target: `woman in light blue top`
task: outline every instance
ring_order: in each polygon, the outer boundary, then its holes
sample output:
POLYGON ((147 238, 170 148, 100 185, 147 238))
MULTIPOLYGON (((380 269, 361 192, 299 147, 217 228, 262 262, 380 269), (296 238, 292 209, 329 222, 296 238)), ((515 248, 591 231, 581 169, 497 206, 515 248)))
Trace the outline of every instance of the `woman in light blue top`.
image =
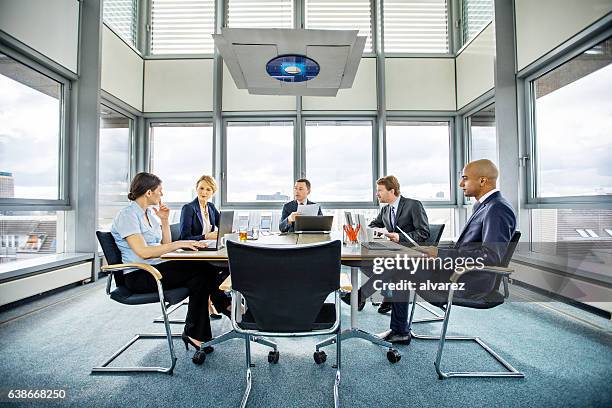
MULTIPOLYGON (((217 309, 229 315, 230 300, 217 290, 214 270, 208 263, 196 261, 163 261, 158 257, 181 248, 195 250, 206 245, 194 240, 183 240, 172 242, 168 218, 171 210, 161 202, 162 192, 161 180, 153 174, 143 172, 136 175, 131 183, 128 197, 132 202, 118 213, 113 222, 111 232, 121 252, 123 263, 143 262, 155 265, 162 276, 161 282, 164 289, 169 289, 186 286, 189 290, 189 301, 185 327, 182 337, 186 347, 190 344, 198 350, 202 342, 212 339, 207 302, 210 295, 217 309)), ((125 286, 135 293, 148 293, 157 291, 156 283, 147 271, 140 270, 125 273, 125 286)), ((213 352, 213 347, 206 347, 204 352, 213 352)))

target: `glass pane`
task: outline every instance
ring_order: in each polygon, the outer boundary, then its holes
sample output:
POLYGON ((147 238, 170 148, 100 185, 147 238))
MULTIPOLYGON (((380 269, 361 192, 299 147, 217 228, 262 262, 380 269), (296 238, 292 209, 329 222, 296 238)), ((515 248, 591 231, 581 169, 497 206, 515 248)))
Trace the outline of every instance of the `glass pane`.
POLYGON ((135 46, 136 46, 137 18, 138 12, 137 14, 138 0, 104 0, 103 5, 103 21, 127 42, 135 46))
POLYGON ((448 53, 448 16, 446 0, 421 0, 417 1, 409 0, 385 0, 383 4, 384 30, 384 48, 387 53, 399 52, 414 53, 448 53))
POLYGON ((0 198, 49 199, 59 199, 60 157, 60 128, 62 121, 61 84, 0 53, 0 170, 2 186, 0 198))
POLYGON ((612 80, 612 37, 534 81, 533 86, 535 94, 535 140, 537 171, 536 177, 537 195, 541 197, 612 195, 612 162, 609 155, 612 150, 612 80))
POLYGON ((388 122, 386 129, 386 140, 387 174, 396 176, 400 183, 402 195, 410 198, 429 201, 449 201, 451 188, 450 177, 450 126, 448 122, 388 122))
POLYGON ((131 125, 132 120, 109 108, 101 106, 99 150, 99 196, 98 219, 98 229, 109 229, 115 216, 128 202, 127 195, 129 190, 130 176, 130 159, 131 125))
POLYGON ((612 278, 612 210, 608 209, 539 209, 531 211, 531 226, 532 230, 531 245, 531 251, 555 262, 560 263, 573 269, 577 268, 603 274, 608 278, 612 278))
POLYGON ((151 42, 150 46, 152 54, 212 54, 214 50, 214 43, 211 35, 215 32, 214 22, 215 2, 211 0, 151 0, 151 42))
POLYGON ((305 137, 306 171, 306 176, 312 184, 312 192, 310 196, 314 202, 324 201, 329 202, 335 201, 354 202, 373 202, 374 196, 372 174, 372 121, 307 121, 305 137))
POLYGON ((495 108, 493 104, 468 117, 468 121, 470 128, 470 135, 471 139, 470 148, 470 161, 481 159, 488 159, 497 164, 497 149, 496 138, 495 115, 495 108))
POLYGON ((58 229, 58 220, 64 219, 57 216, 64 213, 52 211, 18 212, 0 211, 0 264, 34 258, 48 255, 63 252, 63 225, 58 229))
POLYGON ((472 38, 485 26, 493 19, 494 13, 494 0, 463 0, 462 5, 462 10, 463 16, 462 20, 463 26, 463 43, 465 44, 472 38))
POLYGON ((150 133, 151 157, 150 170, 163 180, 163 201, 170 203, 185 203, 195 199, 195 182, 204 174, 213 175, 213 129, 211 123, 156 123, 151 126, 150 133))
POLYGON ((292 192, 294 179, 293 174, 293 122, 228 122, 226 131, 227 139, 227 201, 232 202, 276 201, 283 202, 291 200, 293 196, 292 192))
POLYGON ((305 28, 310 29, 314 29, 359 30, 358 36, 367 36, 364 52, 372 52, 371 19, 371 7, 370 0, 306 0, 305 7, 305 28))
POLYGON ((293 0, 266 0, 262 1, 246 0, 229 0, 228 5, 227 26, 235 28, 293 28, 293 0))

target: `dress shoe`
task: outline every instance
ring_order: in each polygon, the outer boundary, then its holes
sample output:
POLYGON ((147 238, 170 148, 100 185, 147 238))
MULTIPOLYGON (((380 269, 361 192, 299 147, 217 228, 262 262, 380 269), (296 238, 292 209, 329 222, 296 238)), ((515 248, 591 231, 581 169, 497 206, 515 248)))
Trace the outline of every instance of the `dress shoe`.
MULTIPOLYGON (((362 300, 358 293, 359 298, 358 307, 358 311, 362 311, 364 309, 366 302, 366 300, 364 299, 362 300)), ((350 293, 348 293, 341 296, 341 300, 346 304, 350 306, 350 293)))
POLYGON ((378 309, 378 313, 385 314, 392 310, 392 304, 389 302, 384 301, 384 302, 381 303, 378 309))
MULTIPOLYGON (((200 350, 200 346, 196 345, 186 334, 183 330, 183 334, 182 332, 181 337, 185 345, 187 351, 190 348, 187 346, 191 345, 196 351, 200 350)), ((205 354, 209 354, 213 352, 214 351, 214 347, 210 346, 206 346, 203 350, 205 354)))
POLYGON ((410 344, 411 339, 411 335, 409 331, 408 334, 404 335, 397 333, 393 331, 387 331, 384 336, 381 336, 382 339, 388 342, 395 344, 402 344, 406 345, 410 344))

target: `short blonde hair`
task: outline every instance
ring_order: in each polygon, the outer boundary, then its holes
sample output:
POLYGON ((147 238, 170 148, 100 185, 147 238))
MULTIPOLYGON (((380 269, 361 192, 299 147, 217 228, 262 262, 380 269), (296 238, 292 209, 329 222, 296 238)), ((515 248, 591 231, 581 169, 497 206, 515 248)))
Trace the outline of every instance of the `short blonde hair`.
POLYGON ((211 176, 207 175, 203 175, 197 180, 196 185, 196 189, 200 182, 204 182, 209 185, 212 189, 214 194, 216 192, 218 188, 215 179, 211 176))
POLYGON ((394 192, 395 196, 399 196, 401 194, 400 191, 400 185, 398 180, 395 176, 391 175, 389 175, 378 179, 376 182, 377 185, 382 185, 388 190, 394 189, 394 192))

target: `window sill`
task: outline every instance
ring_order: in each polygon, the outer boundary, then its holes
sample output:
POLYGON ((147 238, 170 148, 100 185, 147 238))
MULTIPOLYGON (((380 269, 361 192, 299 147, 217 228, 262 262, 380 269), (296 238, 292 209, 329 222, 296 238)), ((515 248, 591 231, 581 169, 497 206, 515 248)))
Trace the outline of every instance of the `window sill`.
POLYGON ((0 282, 10 281, 24 276, 33 275, 46 271, 93 260, 94 257, 92 253, 66 253, 39 257, 30 259, 22 260, 0 264, 0 282))
POLYGON ((535 253, 525 254, 515 253, 511 261, 537 268, 542 268, 560 274, 598 284, 612 285, 612 275, 610 272, 610 265, 602 264, 578 259, 566 258, 535 253))

